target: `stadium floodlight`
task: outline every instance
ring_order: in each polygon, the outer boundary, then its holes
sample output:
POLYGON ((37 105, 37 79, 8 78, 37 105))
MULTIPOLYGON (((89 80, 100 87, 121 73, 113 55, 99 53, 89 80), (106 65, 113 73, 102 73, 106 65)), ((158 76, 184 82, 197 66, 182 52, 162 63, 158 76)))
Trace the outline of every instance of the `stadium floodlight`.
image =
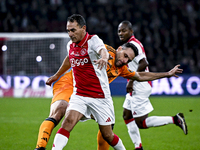
POLYGON ((68 42, 70 39, 67 33, 0 33, 0 37, 1 41, 3 41, 2 49, 3 53, 3 75, 51 75, 55 73, 57 71, 63 60, 67 54, 66 46, 68 42))
POLYGON ((6 51, 7 50, 7 46, 5 45, 2 46, 2 51, 6 51))

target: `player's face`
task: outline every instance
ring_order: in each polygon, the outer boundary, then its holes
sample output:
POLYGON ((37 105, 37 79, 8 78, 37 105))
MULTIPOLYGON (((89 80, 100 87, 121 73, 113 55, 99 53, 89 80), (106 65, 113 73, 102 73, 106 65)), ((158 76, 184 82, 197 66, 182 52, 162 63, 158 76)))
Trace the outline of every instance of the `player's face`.
POLYGON ((69 35, 69 36, 73 43, 79 43, 84 37, 86 33, 86 26, 80 27, 76 21, 72 22, 67 21, 69 22, 67 22, 66 30, 69 35))
POLYGON ((134 59, 135 55, 134 51, 130 48, 126 48, 122 49, 122 47, 119 47, 117 50, 115 61, 115 65, 118 67, 120 67, 127 64, 134 59))
POLYGON ((129 40, 133 33, 133 30, 130 30, 127 25, 123 24, 120 24, 118 27, 118 34, 120 41, 125 42, 127 42, 129 40))

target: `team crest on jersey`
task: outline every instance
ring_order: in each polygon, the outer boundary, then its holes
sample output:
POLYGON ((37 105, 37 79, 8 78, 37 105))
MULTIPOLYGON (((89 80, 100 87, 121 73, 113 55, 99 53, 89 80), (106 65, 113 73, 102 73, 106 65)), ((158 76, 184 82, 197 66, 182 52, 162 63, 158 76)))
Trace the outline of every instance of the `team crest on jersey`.
POLYGON ((80 53, 83 57, 86 53, 87 51, 84 47, 83 49, 81 49, 80 53))

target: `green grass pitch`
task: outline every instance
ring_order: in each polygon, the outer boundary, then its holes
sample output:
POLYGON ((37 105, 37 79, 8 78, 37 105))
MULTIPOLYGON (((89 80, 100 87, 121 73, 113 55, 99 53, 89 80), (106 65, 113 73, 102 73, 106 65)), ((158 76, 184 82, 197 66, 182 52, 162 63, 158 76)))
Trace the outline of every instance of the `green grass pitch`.
MULTIPOLYGON (((179 112, 183 112, 188 126, 188 135, 184 135, 183 131, 178 127, 172 124, 160 127, 155 127, 147 129, 140 130, 143 146, 145 150, 200 150, 200 116, 199 118, 200 111, 200 97, 179 97, 167 96, 163 97, 151 96, 150 98, 152 103, 154 107, 154 111, 149 114, 150 116, 154 115, 161 116, 172 116, 179 112)), ((51 99, 45 98, 0 98, 0 140, 1 150, 33 150, 36 145, 38 130, 41 123, 44 119, 48 117, 51 99)), ((80 122, 77 124, 72 132, 68 143, 64 150, 97 150, 96 137, 98 130, 98 125, 92 120, 84 122, 80 122)), ((115 107, 116 123, 114 128, 114 132, 121 138, 127 150, 133 150, 134 146, 131 141, 127 132, 127 129, 122 118, 122 114, 123 110, 122 105, 125 97, 113 97, 114 105, 115 107)), ((61 125, 60 123, 53 131, 52 135, 47 146, 47 150, 50 150, 52 145, 54 136, 61 125)))

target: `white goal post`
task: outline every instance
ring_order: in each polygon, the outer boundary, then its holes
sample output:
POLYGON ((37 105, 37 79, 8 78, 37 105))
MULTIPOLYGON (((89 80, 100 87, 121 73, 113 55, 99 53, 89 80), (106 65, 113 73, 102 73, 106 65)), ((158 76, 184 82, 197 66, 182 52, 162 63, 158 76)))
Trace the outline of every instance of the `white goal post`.
POLYGON ((0 75, 0 97, 52 97, 52 90, 50 86, 44 85, 49 76, 53 75, 59 68, 62 62, 67 54, 67 50, 66 45, 70 39, 67 33, 0 33, 0 45, 1 51, 0 55, 1 61, 0 66, 3 70, 0 75))
POLYGON ((51 75, 56 72, 61 64, 67 53, 66 46, 68 42, 70 39, 67 33, 0 33, 1 45, 1 49, 3 52, 3 75, 51 75))

